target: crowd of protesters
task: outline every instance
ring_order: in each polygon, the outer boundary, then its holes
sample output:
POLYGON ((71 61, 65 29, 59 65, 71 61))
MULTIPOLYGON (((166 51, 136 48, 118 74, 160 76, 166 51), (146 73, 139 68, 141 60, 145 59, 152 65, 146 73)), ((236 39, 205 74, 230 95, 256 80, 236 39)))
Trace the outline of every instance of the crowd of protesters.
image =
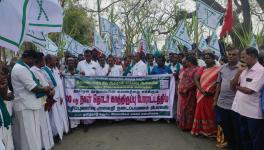
MULTIPOLYGON (((82 125, 85 132, 97 120, 69 120, 67 112, 63 83, 63 76, 81 75, 86 76, 141 76, 167 74, 173 74, 176 81, 175 104, 175 117, 167 122, 175 121, 178 128, 195 136, 213 138, 217 137, 217 147, 226 147, 230 150, 263 150, 264 128, 263 111, 264 95, 264 49, 258 50, 252 47, 241 50, 229 47, 226 51, 226 56, 221 59, 217 58, 213 52, 209 49, 198 55, 193 51, 178 54, 174 53, 169 53, 167 57, 159 52, 154 54, 138 52, 133 55, 128 55, 123 58, 118 58, 111 55, 107 56, 95 50, 87 50, 82 54, 76 57, 67 52, 62 59, 52 55, 44 55, 43 53, 30 50, 25 50, 20 58, 13 58, 9 65, 0 62, 0 123, 1 127, 0 132, 0 150, 2 146, 7 150, 17 149, 18 150, 37 150, 44 149, 48 150, 54 147, 54 143, 58 143, 63 139, 63 135, 68 133, 75 128, 82 125)), ((146 121, 146 119, 136 119, 136 121, 146 121)), ((159 119, 151 119, 154 121, 159 121, 159 119)))

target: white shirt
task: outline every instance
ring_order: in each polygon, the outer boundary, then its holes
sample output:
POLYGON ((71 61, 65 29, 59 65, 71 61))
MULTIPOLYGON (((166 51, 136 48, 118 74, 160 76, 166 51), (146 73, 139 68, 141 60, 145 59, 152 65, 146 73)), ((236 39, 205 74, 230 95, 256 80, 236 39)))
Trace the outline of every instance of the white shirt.
MULTIPOLYGON (((49 84, 47 80, 45 79, 45 75, 43 71, 39 68, 35 66, 34 66, 30 68, 33 73, 34 73, 36 77, 39 81, 41 86, 45 87, 48 86, 49 86, 49 84)), ((42 104, 45 104, 46 102, 46 96, 39 99, 42 101, 42 104)))
POLYGON ((122 76, 123 70, 122 68, 120 69, 119 65, 114 65, 111 69, 110 74, 109 72, 108 76, 122 76))
POLYGON ((85 74, 85 76, 96 76, 97 74, 100 70, 99 67, 100 69, 99 65, 100 66, 97 62, 92 61, 89 63, 85 60, 81 61, 80 61, 77 66, 77 68, 80 72, 84 72, 85 74))
POLYGON ((32 92, 30 91, 33 89, 37 86, 36 82, 34 81, 31 73, 28 68, 25 67, 19 64, 15 64, 15 65, 12 70, 11 75, 11 82, 13 86, 14 91, 14 95, 15 97, 13 102, 15 111, 21 111, 26 109, 37 110, 41 108, 41 100, 39 99, 37 99, 36 95, 32 92))
POLYGON ((105 64, 104 68, 103 66, 102 68, 100 64, 99 69, 99 71, 97 71, 97 75, 102 76, 106 76, 108 72, 109 66, 108 64, 105 64))
POLYGON ((55 80, 57 85, 56 87, 54 86, 52 81, 49 75, 46 71, 43 71, 45 76, 45 78, 48 82, 50 86, 54 88, 55 92, 55 95, 53 97, 54 100, 59 101, 60 99, 60 91, 58 85, 59 85, 57 79, 55 75, 56 71, 55 73, 55 69, 52 69, 47 66, 46 66, 51 72, 51 74, 55 80))
POLYGON ((263 114, 261 108, 261 91, 263 87, 264 83, 264 68, 258 63, 256 63, 251 69, 247 69, 242 72, 240 76, 240 86, 248 88, 254 91, 255 91, 255 93, 251 95, 245 94, 237 90, 232 107, 232 110, 238 113, 243 116, 256 119, 261 119, 263 118, 263 114))
POLYGON ((146 70, 147 66, 141 59, 140 61, 135 64, 131 70, 132 74, 132 76, 147 76, 147 68, 146 70))
POLYGON ((203 67, 207 66, 206 65, 205 62, 201 59, 197 59, 198 65, 198 66, 203 67))
POLYGON ((45 75, 42 69, 39 68, 35 66, 33 66, 32 65, 31 70, 35 75, 36 77, 40 82, 40 83, 43 87, 48 86, 49 86, 49 84, 45 77, 45 75))
MULTIPOLYGON (((171 62, 170 68, 173 73, 176 73, 177 68, 177 64, 173 65, 171 62)), ((179 69, 181 69, 177 71, 179 71, 184 67, 179 63, 177 63, 181 66, 180 67, 179 69)))

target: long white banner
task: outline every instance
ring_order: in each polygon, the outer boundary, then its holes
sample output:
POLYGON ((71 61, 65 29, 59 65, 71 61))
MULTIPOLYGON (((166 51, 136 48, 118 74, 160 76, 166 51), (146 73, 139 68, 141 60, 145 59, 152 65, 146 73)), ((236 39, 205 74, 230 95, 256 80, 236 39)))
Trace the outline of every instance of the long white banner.
POLYGON ((159 76, 135 77, 96 77, 74 76, 66 76, 64 80, 68 114, 70 119, 114 119, 137 118, 173 118, 173 106, 175 90, 175 81, 173 75, 161 75, 159 76))

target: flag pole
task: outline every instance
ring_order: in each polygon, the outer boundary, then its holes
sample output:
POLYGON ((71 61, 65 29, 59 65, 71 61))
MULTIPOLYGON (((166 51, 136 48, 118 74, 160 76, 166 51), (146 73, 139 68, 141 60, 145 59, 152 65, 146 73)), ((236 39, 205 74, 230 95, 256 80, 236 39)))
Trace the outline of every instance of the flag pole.
POLYGON ((97 0, 97 7, 98 17, 99 29, 99 33, 101 37, 101 27, 100 14, 100 10, 101 0, 97 0))

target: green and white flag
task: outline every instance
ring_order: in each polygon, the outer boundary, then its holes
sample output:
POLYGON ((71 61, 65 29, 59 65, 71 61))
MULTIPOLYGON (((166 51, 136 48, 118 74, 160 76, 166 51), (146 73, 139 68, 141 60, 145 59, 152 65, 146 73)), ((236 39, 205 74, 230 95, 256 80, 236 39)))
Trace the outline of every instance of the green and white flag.
POLYGON ((199 22, 203 25, 214 30, 219 26, 219 22, 221 18, 222 18, 224 14, 215 10, 201 0, 197 0, 196 4, 197 16, 199 22))
POLYGON ((40 51, 44 53, 44 55, 50 54, 53 55, 57 55, 59 49, 55 43, 48 38, 47 39, 47 43, 45 47, 40 47, 38 46, 40 50, 40 51))
POLYGON ((82 44, 75 40, 73 38, 66 34, 63 34, 62 39, 63 37, 62 41, 63 40, 65 44, 64 46, 64 50, 69 52, 73 55, 77 57, 79 54, 83 54, 84 51, 88 49, 89 50, 91 50, 91 48, 87 46, 82 45, 82 44))
POLYGON ((192 50, 192 44, 193 44, 189 37, 186 26, 185 25, 184 21, 181 21, 178 26, 175 33, 174 34, 173 39, 178 41, 179 42, 180 42, 187 47, 188 50, 192 50))
POLYGON ((38 32, 30 30, 26 33, 24 41, 33 43, 34 44, 37 46, 45 47, 47 43, 47 39, 46 35, 42 32, 38 32))
POLYGON ((180 52, 179 48, 178 47, 177 43, 174 39, 170 38, 169 40, 168 51, 170 53, 174 53, 179 54, 180 52))
POLYGON ((218 39, 216 32, 214 31, 211 37, 211 39, 208 47, 212 50, 214 50, 212 51, 216 54, 214 55, 220 56, 221 55, 220 50, 218 39))
POLYGON ((204 36, 201 36, 201 38, 199 42, 198 49, 202 52, 208 48, 208 45, 205 39, 204 40, 204 36))
POLYGON ((253 36, 250 43, 250 47, 256 48, 258 51, 259 53, 259 49, 256 41, 255 36, 253 36))
POLYGON ((31 0, 1 0, 0 3, 0 46, 7 48, 13 51, 18 51, 24 40, 24 36, 27 30, 28 18, 29 8, 31 4, 31 0))
POLYGON ((58 0, 31 0, 32 2, 29 13, 29 29, 31 30, 48 33, 51 32, 61 32, 62 28, 63 20, 63 10, 58 0))
POLYGON ((101 32, 106 32, 110 34, 111 34, 112 30, 111 27, 112 29, 112 23, 106 19, 101 17, 100 18, 100 24, 101 32))
POLYGON ((40 51, 44 53, 46 55, 48 54, 57 55, 59 49, 58 48, 56 44, 47 37, 47 34, 43 33, 44 32, 40 32, 32 31, 31 30, 26 33, 25 39, 24 41, 30 42, 34 44, 39 50, 40 51))
POLYGON ((109 51, 105 42, 101 37, 98 32, 94 30, 93 35, 93 48, 96 48, 99 52, 100 50, 103 54, 107 55, 109 52, 109 51))

